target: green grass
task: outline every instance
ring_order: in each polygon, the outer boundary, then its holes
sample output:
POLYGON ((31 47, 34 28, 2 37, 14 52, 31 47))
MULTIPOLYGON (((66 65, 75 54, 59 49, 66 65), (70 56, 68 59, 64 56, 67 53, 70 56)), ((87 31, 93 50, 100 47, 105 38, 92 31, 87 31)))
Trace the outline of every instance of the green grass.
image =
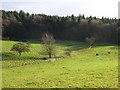
POLYGON ((11 41, 2 41, 2 49, 3 58, 2 62, 3 66, 2 75, 2 87, 5 88, 56 88, 117 88, 118 86, 118 53, 117 46, 111 44, 103 43, 96 43, 93 48, 90 49, 85 47, 84 43, 77 42, 71 41, 60 41, 56 43, 56 46, 58 50, 57 56, 63 56, 64 52, 63 51, 65 47, 71 47, 72 49, 72 56, 59 59, 58 59, 54 62, 44 61, 39 58, 43 56, 40 56, 38 53, 42 45, 37 42, 32 44, 31 47, 31 52, 25 53, 24 53, 19 57, 18 53, 12 52, 11 53, 10 49, 15 42, 11 41), (110 53, 112 54, 107 54, 108 51, 112 52, 110 53), (99 55, 97 56, 94 54, 98 53, 99 55))

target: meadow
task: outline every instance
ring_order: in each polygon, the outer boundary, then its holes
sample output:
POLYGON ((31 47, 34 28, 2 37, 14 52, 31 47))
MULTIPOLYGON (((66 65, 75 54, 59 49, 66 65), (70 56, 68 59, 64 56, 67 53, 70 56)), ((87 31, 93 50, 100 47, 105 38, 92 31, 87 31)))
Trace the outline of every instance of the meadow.
POLYGON ((21 55, 23 56, 19 56, 16 52, 10 51, 11 48, 14 43, 17 43, 14 41, 1 41, 2 43, 2 87, 5 88, 117 88, 118 86, 118 48, 116 45, 105 43, 95 43, 93 47, 91 48, 87 48, 85 44, 86 43, 81 42, 71 41, 57 41, 56 44, 57 52, 57 56, 65 56, 64 58, 60 58, 56 59, 52 58, 51 60, 43 60, 41 59, 43 56, 39 54, 40 49, 42 48, 42 44, 38 41, 31 41, 31 49, 30 47, 31 52, 26 52, 21 55), (64 49, 67 47, 72 47, 72 53, 71 57, 68 57, 64 55, 64 49), (112 52, 109 55, 108 52, 112 52), (96 54, 100 54, 97 57, 96 54))

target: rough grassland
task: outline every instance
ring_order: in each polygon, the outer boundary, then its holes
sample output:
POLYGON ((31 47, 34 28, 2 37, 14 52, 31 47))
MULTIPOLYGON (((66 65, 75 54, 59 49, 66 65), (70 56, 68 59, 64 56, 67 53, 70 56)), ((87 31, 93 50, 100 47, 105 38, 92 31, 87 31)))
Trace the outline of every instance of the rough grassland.
POLYGON ((94 47, 90 49, 85 47, 84 43, 65 41, 61 41, 57 42, 56 46, 58 50, 57 56, 63 56, 64 52, 63 51, 65 47, 72 47, 72 56, 59 59, 58 58, 55 62, 45 61, 40 59, 41 56, 38 53, 42 45, 37 42, 34 42, 31 46, 31 52, 25 53, 24 53, 19 57, 17 53, 13 52, 10 51, 10 49, 15 42, 11 41, 2 41, 2 47, 3 51, 2 52, 3 58, 2 62, 3 66, 2 73, 2 87, 5 88, 116 88, 118 85, 118 53, 117 46, 109 44, 103 44, 97 43, 94 47), (106 52, 110 51, 111 53, 109 54, 106 52), (96 56, 96 54, 97 53, 100 55, 96 56))

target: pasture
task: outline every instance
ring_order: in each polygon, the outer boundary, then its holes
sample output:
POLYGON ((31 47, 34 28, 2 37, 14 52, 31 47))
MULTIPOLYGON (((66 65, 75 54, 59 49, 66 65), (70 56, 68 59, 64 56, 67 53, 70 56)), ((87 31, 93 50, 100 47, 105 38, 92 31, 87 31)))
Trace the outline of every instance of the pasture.
POLYGON ((39 44, 39 41, 33 41, 30 48, 31 52, 26 52, 21 55, 23 56, 19 56, 16 52, 10 51, 11 48, 14 43, 17 43, 14 41, 1 41, 2 43, 2 87, 5 88, 117 88, 118 86, 118 47, 114 45, 106 43, 97 43, 91 48, 87 48, 85 44, 81 42, 69 41, 60 41, 56 42, 57 53, 57 56, 65 56, 64 58, 60 58, 56 59, 52 58, 50 62, 50 60, 43 60, 40 58, 44 57, 40 55, 39 52, 42 47, 42 44, 39 44), (66 47, 71 47, 72 49, 72 53, 71 57, 66 57, 64 54, 64 48, 66 47))

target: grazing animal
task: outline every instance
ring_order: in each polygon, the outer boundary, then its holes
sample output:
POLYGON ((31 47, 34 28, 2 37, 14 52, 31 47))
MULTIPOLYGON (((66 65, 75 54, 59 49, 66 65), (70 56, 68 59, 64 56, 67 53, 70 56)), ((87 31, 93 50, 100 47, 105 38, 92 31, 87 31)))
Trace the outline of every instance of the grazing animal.
POLYGON ((41 59, 46 60, 48 59, 44 57, 44 58, 41 59))
POLYGON ((96 54, 97 57, 99 54, 96 54))
POLYGON ((110 52, 107 53, 110 54, 110 52))

